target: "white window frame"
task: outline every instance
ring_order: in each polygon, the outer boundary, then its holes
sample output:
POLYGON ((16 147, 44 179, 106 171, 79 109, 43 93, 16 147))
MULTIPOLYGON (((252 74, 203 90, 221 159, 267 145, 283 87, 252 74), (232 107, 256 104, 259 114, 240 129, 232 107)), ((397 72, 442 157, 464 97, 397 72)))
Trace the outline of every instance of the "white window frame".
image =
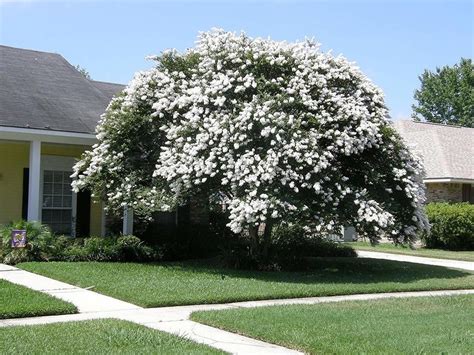
MULTIPOLYGON (((70 157, 51 155, 42 155, 41 158, 40 188, 40 203, 41 207, 39 212, 40 216, 40 220, 42 220, 43 205, 43 201, 44 195, 43 196, 44 178, 44 171, 55 171, 70 172, 72 175, 72 168, 76 161, 75 157, 70 157)), ((77 194, 74 192, 72 192, 71 213, 71 237, 76 237, 76 226, 77 204, 77 194)))

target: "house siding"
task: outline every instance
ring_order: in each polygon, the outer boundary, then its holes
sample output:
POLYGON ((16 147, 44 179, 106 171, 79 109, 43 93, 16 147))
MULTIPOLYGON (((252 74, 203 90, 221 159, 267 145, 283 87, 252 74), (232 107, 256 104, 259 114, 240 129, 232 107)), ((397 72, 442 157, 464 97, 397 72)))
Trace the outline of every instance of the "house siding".
POLYGON ((83 152, 89 147, 83 146, 71 146, 59 144, 52 144, 42 143, 41 155, 53 155, 60 156, 73 157, 79 159, 83 152))
POLYGON ((23 178, 23 170, 29 166, 29 143, 4 143, 0 142, 0 224, 4 224, 14 220, 21 219, 22 215, 23 178))
MULTIPOLYGON (((11 142, 5 141, 0 143, 0 224, 4 224, 22 218, 23 175, 23 170, 29 166, 29 143, 25 142, 11 142)), ((78 146, 42 143, 41 154, 79 158, 84 151, 89 147, 83 146, 78 146)), ((91 201, 91 212, 90 235, 101 235, 101 213, 102 207, 100 202, 91 201)))
POLYGON ((92 198, 91 201, 91 210, 90 235, 93 236, 100 236, 102 231, 102 203, 96 199, 92 198))

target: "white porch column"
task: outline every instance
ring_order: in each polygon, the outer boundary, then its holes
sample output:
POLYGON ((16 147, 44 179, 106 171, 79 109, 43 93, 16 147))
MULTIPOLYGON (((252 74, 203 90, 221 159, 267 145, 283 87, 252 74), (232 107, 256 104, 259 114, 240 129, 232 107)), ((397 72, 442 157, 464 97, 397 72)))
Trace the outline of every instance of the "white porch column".
POLYGON ((29 176, 28 199, 28 204, 27 217, 28 221, 40 221, 40 191, 41 157, 41 141, 30 141, 29 166, 29 176))
POLYGON ((122 234, 125 235, 132 235, 133 233, 133 210, 129 207, 126 206, 124 209, 123 220, 123 227, 122 234))

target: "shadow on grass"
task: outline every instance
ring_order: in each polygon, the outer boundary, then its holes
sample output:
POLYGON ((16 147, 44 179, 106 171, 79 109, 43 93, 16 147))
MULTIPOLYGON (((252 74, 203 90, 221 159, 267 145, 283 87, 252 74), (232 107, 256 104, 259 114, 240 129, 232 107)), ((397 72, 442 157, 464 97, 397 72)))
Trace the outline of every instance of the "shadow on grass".
POLYGON ((391 282, 407 283, 427 279, 455 279, 474 275, 473 273, 444 267, 386 260, 363 258, 313 258, 310 271, 285 271, 279 272, 267 271, 238 270, 219 267, 215 260, 197 260, 182 262, 156 263, 150 264, 143 263, 142 265, 155 266, 178 269, 188 273, 219 275, 222 279, 228 278, 249 278, 261 281, 310 284, 315 283, 346 283, 359 284, 391 282))

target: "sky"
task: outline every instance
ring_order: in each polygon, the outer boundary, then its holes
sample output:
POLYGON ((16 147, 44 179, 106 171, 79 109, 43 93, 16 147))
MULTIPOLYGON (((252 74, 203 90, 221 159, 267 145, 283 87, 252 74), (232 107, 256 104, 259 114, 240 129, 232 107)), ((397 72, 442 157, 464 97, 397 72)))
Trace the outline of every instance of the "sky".
POLYGON ((322 44, 322 50, 340 54, 357 64, 370 79, 384 91, 387 105, 393 119, 410 119, 414 90, 420 87, 418 77, 424 70, 457 63, 461 57, 473 58, 474 9, 472 1, 433 1, 423 0, 337 1, 270 0, 262 1, 242 0, 200 1, 196 0, 140 1, 79 0, 73 1, 0 0, 0 44, 10 46, 59 53, 71 63, 87 69, 93 79, 127 84, 132 78, 134 73, 151 67, 153 63, 145 60, 146 56, 159 53, 167 48, 175 48, 181 51, 193 46, 199 32, 218 27, 229 31, 244 32, 253 37, 269 37, 276 40, 294 41, 308 37, 315 39, 322 44))

